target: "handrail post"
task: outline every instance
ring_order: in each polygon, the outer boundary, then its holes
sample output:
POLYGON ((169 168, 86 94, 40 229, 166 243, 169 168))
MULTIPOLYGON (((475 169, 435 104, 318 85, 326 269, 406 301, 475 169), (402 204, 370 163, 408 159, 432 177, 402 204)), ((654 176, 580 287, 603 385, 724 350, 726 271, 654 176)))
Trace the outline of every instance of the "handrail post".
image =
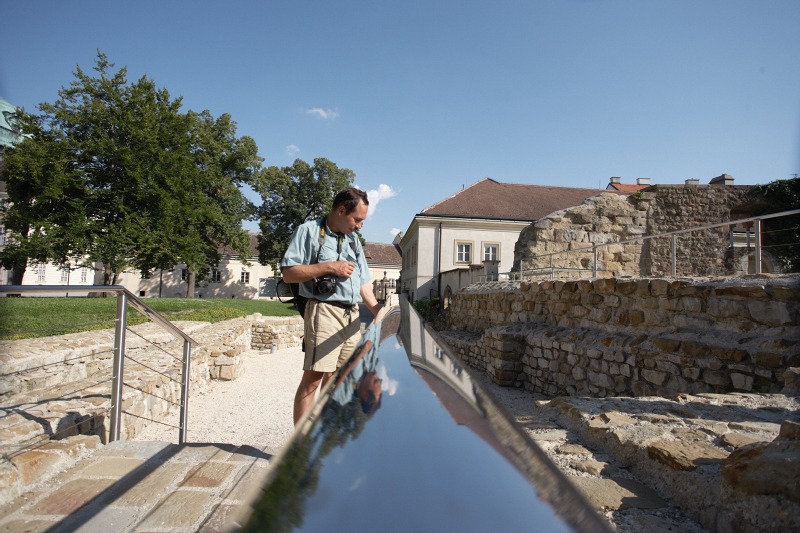
POLYGON ((125 346, 127 311, 127 296, 125 291, 119 291, 117 297, 117 311, 115 329, 115 337, 113 353, 112 385, 109 441, 114 441, 119 440, 121 425, 121 414, 123 379, 123 366, 125 351, 125 346))
POLYGON ((179 445, 186 443, 187 431, 188 413, 189 387, 190 381, 189 376, 191 353, 191 343, 185 340, 183 347, 183 357, 181 387, 181 397, 179 431, 179 445))
POLYGON ((593 251, 593 279, 595 280, 597 279, 598 269, 598 247, 596 243, 592 243, 593 251))
POLYGON ((674 233, 671 237, 671 273, 672 277, 677 277, 677 237, 674 233))
POLYGON ((762 274, 762 251, 761 228, 761 219, 756 219, 754 222, 755 244, 755 274, 762 274))

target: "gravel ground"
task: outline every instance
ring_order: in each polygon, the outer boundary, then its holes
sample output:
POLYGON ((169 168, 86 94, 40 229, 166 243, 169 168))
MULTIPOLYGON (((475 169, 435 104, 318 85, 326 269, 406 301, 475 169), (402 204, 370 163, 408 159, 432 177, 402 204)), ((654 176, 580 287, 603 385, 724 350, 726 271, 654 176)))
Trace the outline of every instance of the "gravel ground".
MULTIPOLYGON (((247 351, 240 356, 244 358, 244 374, 233 381, 212 381, 202 390, 190 390, 187 442, 196 443, 225 443, 254 446, 275 453, 288 441, 294 429, 292 418, 294 393, 302 375, 303 353, 299 347, 281 350, 273 354, 265 351, 247 351)), ((159 424, 150 424, 135 440, 161 441, 177 443, 177 429, 159 424)))

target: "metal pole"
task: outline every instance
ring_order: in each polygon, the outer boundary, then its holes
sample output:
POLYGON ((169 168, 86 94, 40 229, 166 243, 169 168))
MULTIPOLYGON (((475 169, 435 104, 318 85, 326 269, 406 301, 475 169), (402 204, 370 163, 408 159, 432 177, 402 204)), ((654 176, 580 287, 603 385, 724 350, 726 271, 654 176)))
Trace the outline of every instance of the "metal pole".
POLYGON ((596 243, 592 243, 593 251, 593 279, 597 279, 598 269, 598 247, 596 243))
POLYGON ((185 339, 183 349, 182 380, 181 381, 181 402, 179 432, 179 445, 186 443, 187 433, 188 409, 189 391, 189 387, 190 381, 189 376, 191 352, 191 343, 185 339))
POLYGON ((117 298, 117 312, 115 330, 115 337, 113 353, 113 364, 110 424, 109 441, 114 441, 119 440, 121 424, 121 414, 124 358, 125 352, 126 321, 127 315, 127 294, 123 291, 119 291, 117 298))
POLYGON ((672 277, 677 277, 677 243, 676 241, 677 239, 676 235, 672 235, 671 240, 671 273, 672 277))
POLYGON ((754 220, 755 246, 755 274, 762 274, 762 252, 761 219, 754 220))

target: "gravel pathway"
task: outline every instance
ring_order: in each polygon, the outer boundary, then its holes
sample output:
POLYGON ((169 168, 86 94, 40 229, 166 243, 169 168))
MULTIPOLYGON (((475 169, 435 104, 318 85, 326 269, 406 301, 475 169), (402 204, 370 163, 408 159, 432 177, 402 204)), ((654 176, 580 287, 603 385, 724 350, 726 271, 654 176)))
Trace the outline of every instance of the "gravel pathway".
MULTIPOLYGON (((292 418, 294 393, 302 375, 303 353, 299 347, 281 350, 275 353, 251 350, 243 353, 244 363, 243 375, 232 381, 212 381, 201 391, 190 390, 187 443, 227 443, 239 445, 250 445, 276 452, 288 441, 294 429, 292 418)), ((177 442, 177 429, 159 424, 150 424, 135 440, 177 442)))

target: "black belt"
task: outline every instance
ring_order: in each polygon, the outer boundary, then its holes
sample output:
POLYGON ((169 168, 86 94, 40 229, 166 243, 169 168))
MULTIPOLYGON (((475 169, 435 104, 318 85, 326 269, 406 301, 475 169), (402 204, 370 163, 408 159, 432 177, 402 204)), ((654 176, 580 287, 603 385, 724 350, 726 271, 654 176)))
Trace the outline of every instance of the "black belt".
POLYGON ((355 308, 357 304, 341 302, 337 301, 330 301, 316 300, 321 303, 330 305, 344 309, 350 309, 355 308))

